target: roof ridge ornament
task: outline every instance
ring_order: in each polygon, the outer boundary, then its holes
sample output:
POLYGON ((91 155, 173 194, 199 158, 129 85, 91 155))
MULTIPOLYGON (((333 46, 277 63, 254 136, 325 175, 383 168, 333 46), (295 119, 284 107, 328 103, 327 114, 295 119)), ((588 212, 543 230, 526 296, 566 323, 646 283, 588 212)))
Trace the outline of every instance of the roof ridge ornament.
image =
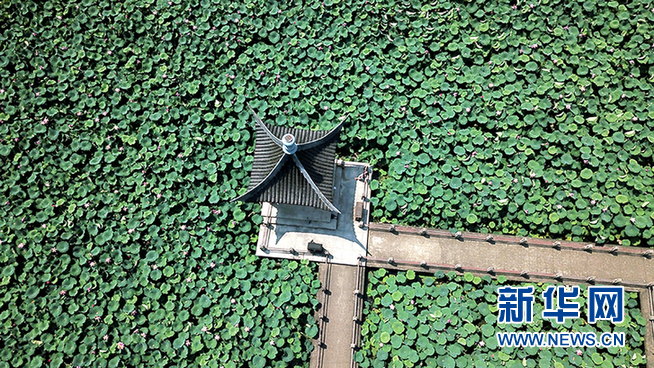
POLYGON ((297 150, 297 145, 295 141, 295 137, 292 134, 288 133, 283 136, 282 142, 283 144, 282 148, 285 153, 289 155, 290 155, 294 154, 297 150))

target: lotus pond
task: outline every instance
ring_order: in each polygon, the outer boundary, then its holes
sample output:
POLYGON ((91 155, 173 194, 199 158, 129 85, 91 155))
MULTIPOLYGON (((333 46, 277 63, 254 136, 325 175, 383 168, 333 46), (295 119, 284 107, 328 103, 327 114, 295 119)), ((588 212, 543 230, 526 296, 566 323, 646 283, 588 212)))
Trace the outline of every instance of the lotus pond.
POLYGON ((549 284, 521 284, 534 286, 534 299, 533 322, 520 325, 498 324, 497 287, 510 284, 503 275, 493 280, 490 276, 478 277, 468 273, 461 275, 451 272, 446 274, 441 271, 429 276, 418 275, 413 271, 389 271, 379 269, 368 272, 367 301, 364 307, 363 339, 361 349, 355 356, 361 367, 492 367, 496 366, 519 367, 612 367, 616 366, 631 367, 645 366, 644 339, 646 320, 641 315, 637 293, 625 292, 625 321, 619 324, 614 324, 608 321, 599 321, 593 325, 586 323, 585 306, 587 287, 582 284, 580 297, 572 300, 581 303, 581 318, 567 320, 560 324, 553 320, 543 320, 541 316, 544 307, 540 294, 549 284), (625 346, 604 348, 587 347, 551 348, 527 347, 499 347, 495 332, 507 332, 512 331, 549 332, 625 332, 625 346))
POLYGON ((260 205, 227 202, 246 189, 253 151, 252 119, 244 105, 248 100, 262 117, 273 124, 329 129, 348 113, 338 153, 341 158, 371 162, 381 175, 372 182, 375 221, 414 225, 653 246, 652 117, 652 28, 654 13, 641 1, 609 2, 545 0, 539 2, 483 1, 334 1, 321 2, 136 0, 26 1, 0 1, 0 273, 0 366, 182 366, 196 364, 235 366, 307 365, 311 339, 317 330, 312 316, 318 284, 315 265, 254 258, 260 205))

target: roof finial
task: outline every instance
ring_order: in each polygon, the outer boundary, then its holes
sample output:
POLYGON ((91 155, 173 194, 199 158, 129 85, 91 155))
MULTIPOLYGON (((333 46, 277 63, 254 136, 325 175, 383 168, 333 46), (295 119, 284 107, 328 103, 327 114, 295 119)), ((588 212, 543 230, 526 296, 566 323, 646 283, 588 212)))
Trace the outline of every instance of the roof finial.
POLYGON ((297 150, 297 146, 295 142, 295 137, 291 134, 286 133, 283 137, 282 141, 283 145, 282 148, 285 153, 290 155, 295 153, 297 150))

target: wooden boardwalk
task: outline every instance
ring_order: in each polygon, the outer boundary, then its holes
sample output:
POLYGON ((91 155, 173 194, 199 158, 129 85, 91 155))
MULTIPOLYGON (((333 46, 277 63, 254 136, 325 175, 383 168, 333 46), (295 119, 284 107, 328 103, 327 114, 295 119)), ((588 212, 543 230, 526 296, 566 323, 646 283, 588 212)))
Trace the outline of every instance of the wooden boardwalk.
POLYGON ((323 282, 323 287, 319 292, 319 299, 323 305, 317 317, 320 327, 320 337, 314 345, 311 361, 311 367, 338 367, 349 368, 353 366, 352 356, 354 347, 359 345, 360 339, 360 329, 362 322, 361 317, 363 309, 362 289, 365 275, 365 269, 362 265, 356 266, 321 263, 319 271, 320 277, 323 282))
MULTIPOLYGON (((495 276, 504 275, 513 280, 595 284, 615 284, 639 292, 642 315, 650 321, 646 327, 645 346, 648 368, 654 368, 654 261, 651 250, 630 247, 596 246, 592 244, 544 239, 470 233, 452 234, 448 231, 376 224, 370 224, 366 266, 371 268, 410 269, 430 273, 439 269, 495 276)), ((358 289, 365 293, 363 282, 365 268, 361 267, 358 274, 356 266, 336 266, 329 272, 329 265, 320 264, 321 280, 329 279, 326 284, 331 294, 325 310, 320 311, 329 319, 320 330, 324 345, 315 350, 311 362, 311 368, 337 368, 356 367, 351 358, 352 352, 358 345, 360 322, 354 317, 358 313, 354 307, 362 308, 361 297, 353 292, 358 289)))
POLYGON ((404 261, 406 267, 415 262, 418 266, 424 261, 429 264, 460 265, 462 270, 488 274, 488 269, 493 269, 496 274, 504 272, 507 276, 524 274, 521 280, 536 279, 587 282, 589 278, 597 283, 615 283, 629 287, 642 288, 654 282, 654 261, 649 250, 631 247, 598 247, 585 243, 559 241, 546 239, 493 235, 474 233, 462 233, 455 238, 449 231, 437 230, 426 230, 408 227, 396 227, 392 232, 389 225, 371 224, 370 229, 368 251, 368 263, 378 267, 380 262, 387 263, 389 258, 404 261))

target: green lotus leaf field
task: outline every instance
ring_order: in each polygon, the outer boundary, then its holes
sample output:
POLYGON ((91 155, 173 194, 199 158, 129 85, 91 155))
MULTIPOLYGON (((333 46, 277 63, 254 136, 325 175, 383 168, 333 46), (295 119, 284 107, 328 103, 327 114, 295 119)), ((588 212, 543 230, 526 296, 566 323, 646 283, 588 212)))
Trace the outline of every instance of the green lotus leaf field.
POLYGON ((507 284, 506 277, 500 276, 494 281, 489 276, 479 277, 469 273, 459 276, 453 272, 446 274, 439 270, 432 276, 419 276, 412 271, 388 272, 384 269, 368 272, 367 300, 364 311, 363 335, 362 348, 354 356, 360 367, 516 367, 645 367, 644 340, 646 321, 639 308, 638 293, 625 293, 625 317, 623 323, 615 324, 609 321, 599 321, 593 325, 587 322, 585 308, 588 295, 586 286, 581 286, 581 297, 569 300, 579 302, 581 314, 579 319, 569 319, 560 324, 553 320, 544 320, 541 316, 544 306, 540 296, 547 284, 534 284, 534 296, 533 322, 516 325, 498 323, 498 305, 497 288, 507 284), (625 333, 624 347, 598 348, 594 347, 499 347, 496 333, 512 331, 593 333, 599 336, 603 333, 625 333))
POLYGON ((259 204, 228 202, 246 190, 254 148, 253 120, 247 102, 270 124, 330 130, 347 115, 337 152, 340 158, 371 163, 375 168, 372 220, 409 225, 654 247, 654 213, 652 159, 654 140, 652 3, 637 1, 395 1, 229 1, 131 0, 29 1, 4 0, 0 2, 0 354, 0 367, 186 367, 308 366, 317 326, 314 316, 320 284, 315 263, 260 259, 253 255, 261 219, 259 204))

